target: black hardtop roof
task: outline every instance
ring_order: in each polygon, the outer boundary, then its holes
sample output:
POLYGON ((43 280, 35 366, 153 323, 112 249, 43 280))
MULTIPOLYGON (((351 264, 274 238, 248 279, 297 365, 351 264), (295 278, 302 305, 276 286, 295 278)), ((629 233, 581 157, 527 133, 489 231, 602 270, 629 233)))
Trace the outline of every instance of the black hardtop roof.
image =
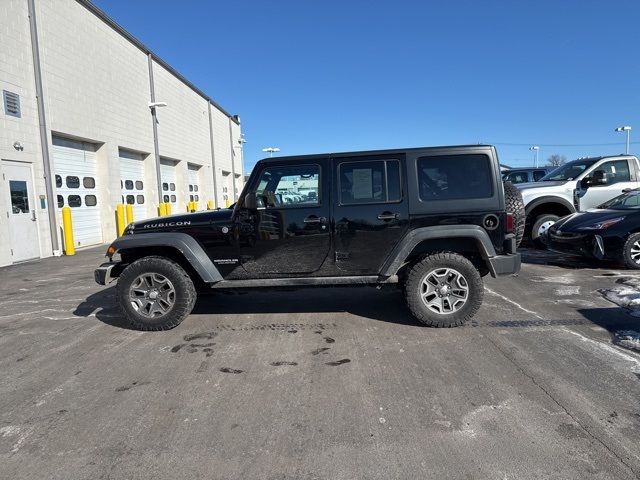
POLYGON ((346 152, 332 152, 315 154, 311 154, 287 156, 267 157, 258 161, 261 163, 275 163, 292 160, 301 160, 334 157, 371 156, 395 154, 401 154, 406 152, 430 150, 459 150, 485 148, 495 148, 491 145, 485 144, 476 144, 472 145, 442 146, 419 147, 378 150, 350 151, 346 152))

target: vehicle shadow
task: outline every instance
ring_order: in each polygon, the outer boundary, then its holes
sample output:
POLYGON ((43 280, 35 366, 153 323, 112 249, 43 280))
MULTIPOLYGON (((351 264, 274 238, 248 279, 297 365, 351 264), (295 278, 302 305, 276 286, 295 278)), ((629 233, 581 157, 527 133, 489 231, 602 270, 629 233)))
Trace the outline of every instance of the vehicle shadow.
POLYGON ((521 255, 521 260, 523 264, 541 265, 548 265, 568 269, 581 269, 586 268, 598 270, 602 269, 609 270, 613 269, 618 270, 626 268, 622 262, 606 261, 600 261, 578 256, 574 256, 543 250, 532 248, 519 248, 518 251, 521 255))
MULTIPOLYGON (((392 287, 379 290, 366 287, 355 288, 343 287, 321 287, 292 290, 276 289, 261 290, 251 289, 234 292, 216 292, 199 296, 191 315, 232 315, 281 314, 283 323, 292 321, 287 316, 291 314, 325 314, 346 312, 360 317, 407 326, 422 326, 408 312, 401 291, 392 287)), ((94 316, 101 322, 118 328, 131 329, 120 312, 115 298, 115 287, 109 287, 89 296, 74 309, 73 314, 82 317, 94 316)))

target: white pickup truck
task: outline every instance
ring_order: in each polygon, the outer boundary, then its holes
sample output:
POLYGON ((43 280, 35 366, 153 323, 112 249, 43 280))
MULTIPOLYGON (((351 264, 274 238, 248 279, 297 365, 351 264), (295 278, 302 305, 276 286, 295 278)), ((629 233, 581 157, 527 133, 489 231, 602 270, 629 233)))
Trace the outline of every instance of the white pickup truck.
POLYGON ((583 211, 597 206, 629 189, 640 188, 640 166, 636 157, 628 155, 611 156, 586 158, 574 160, 559 167, 545 176, 539 182, 516 184, 522 193, 526 216, 526 227, 525 234, 537 247, 542 247, 541 237, 553 223, 562 217, 578 211, 583 211))

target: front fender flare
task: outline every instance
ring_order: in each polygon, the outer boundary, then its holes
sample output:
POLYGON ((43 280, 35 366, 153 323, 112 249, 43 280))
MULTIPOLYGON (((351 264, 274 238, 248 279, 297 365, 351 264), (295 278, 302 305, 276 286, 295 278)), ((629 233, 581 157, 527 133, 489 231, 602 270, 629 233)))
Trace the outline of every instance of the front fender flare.
POLYGON ((123 250, 156 247, 161 247, 174 248, 180 252, 194 269, 205 283, 215 283, 224 279, 218 270, 199 243, 191 236, 185 233, 171 232, 159 232, 157 233, 151 233, 127 235, 118 238, 110 245, 110 250, 115 249, 113 253, 123 250))
POLYGON ((545 196, 534 199, 525 206, 525 212, 528 217, 532 210, 541 205, 547 203, 555 203, 560 204, 567 208, 572 214, 576 212, 575 206, 564 198, 557 196, 545 196))
POLYGON ((491 258, 496 256, 495 249, 488 234, 482 227, 475 225, 452 225, 450 226, 435 226, 419 228, 411 231, 396 245, 385 261, 381 269, 380 276, 387 276, 395 275, 411 252, 418 244, 426 240, 449 238, 469 238, 474 239, 478 247, 479 252, 489 268, 494 277, 496 273, 492 266, 491 258))

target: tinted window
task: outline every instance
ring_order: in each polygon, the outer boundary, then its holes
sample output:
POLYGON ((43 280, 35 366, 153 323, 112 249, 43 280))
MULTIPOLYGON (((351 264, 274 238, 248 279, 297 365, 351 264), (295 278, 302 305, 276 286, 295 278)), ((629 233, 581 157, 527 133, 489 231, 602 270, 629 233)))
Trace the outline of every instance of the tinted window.
POLYGON ((124 185, 126 190, 133 190, 134 186, 133 181, 131 180, 125 180, 124 185))
POLYGON ((57 202, 58 208, 62 208, 64 205, 64 197, 61 195, 57 195, 57 202))
POLYGON ((69 188, 79 188, 80 184, 80 182, 79 177, 75 176, 67 176, 66 179, 66 186, 69 188))
POLYGON ((21 181, 9 180, 10 193, 12 210, 12 214, 29 213, 29 205, 28 196, 27 185, 26 181, 21 181))
POLYGON ((516 183, 524 183, 529 181, 527 172, 511 172, 506 176, 505 180, 509 181, 515 184, 516 183))
POLYGON ((189 187, 189 191, 193 191, 194 190, 193 185, 190 184, 189 187))
POLYGON ((85 195, 85 206, 91 207, 92 206, 96 206, 97 202, 97 199, 95 195, 85 195))
POLYGON ((136 190, 143 190, 143 182, 141 181, 137 181, 136 180, 135 185, 136 190))
POLYGON ((319 205, 320 195, 319 187, 320 175, 319 165, 303 165, 301 166, 277 166, 265 168, 262 172, 256 194, 258 205, 269 208, 278 207, 313 206, 319 205), (300 191, 315 192, 316 198, 311 198, 305 194, 300 191))
POLYGON ((420 157, 417 161, 419 194, 422 201, 473 198, 489 198, 493 195, 491 168, 491 164, 488 156, 481 154, 471 154, 469 155, 449 155, 420 157))
POLYGON ((55 175, 56 188, 57 187, 62 187, 62 179, 60 175, 55 175))
POLYGON ((198 192, 198 185, 194 185, 194 191, 197 192, 198 192))
POLYGON ((189 198, 190 201, 194 201, 194 196, 192 195, 190 195, 189 198))
POLYGON ((135 204, 135 199, 134 195, 126 195, 126 203, 131 205, 135 204))
POLYGON ((176 197, 175 195, 171 195, 171 203, 175 203, 176 201, 176 197))
POLYGON ((199 200, 199 196, 197 195, 193 196, 195 197, 195 201, 198 202, 199 200))
POLYGON ((164 191, 168 191, 168 183, 162 183, 162 190, 164 191))
POLYGON ((399 162, 395 160, 381 161, 363 161, 339 164, 340 200, 341 204, 381 203, 398 201, 401 197, 399 162))
POLYGON ((612 161, 606 162, 595 168, 595 171, 590 173, 590 177, 594 177, 596 171, 603 171, 606 184, 613 184, 621 182, 630 182, 630 173, 628 163, 626 160, 618 160, 616 161, 612 161))
POLYGON ((95 179, 92 177, 84 177, 83 180, 83 186, 86 188, 95 188, 95 179))
POLYGON ((136 200, 137 204, 141 205, 145 203, 144 195, 137 195, 136 200))
POLYGON ((164 195, 163 198, 164 203, 168 203, 169 201, 169 197, 168 195, 164 195))
POLYGON ((171 191, 175 191, 175 185, 174 183, 170 183, 170 189, 171 191))
POLYGON ((543 178, 546 174, 546 172, 542 170, 538 170, 533 172, 533 179, 534 181, 538 181, 543 178))
POLYGON ((79 195, 69 195, 68 198, 68 203, 69 207, 75 208, 77 207, 81 207, 82 203, 81 198, 79 195))

